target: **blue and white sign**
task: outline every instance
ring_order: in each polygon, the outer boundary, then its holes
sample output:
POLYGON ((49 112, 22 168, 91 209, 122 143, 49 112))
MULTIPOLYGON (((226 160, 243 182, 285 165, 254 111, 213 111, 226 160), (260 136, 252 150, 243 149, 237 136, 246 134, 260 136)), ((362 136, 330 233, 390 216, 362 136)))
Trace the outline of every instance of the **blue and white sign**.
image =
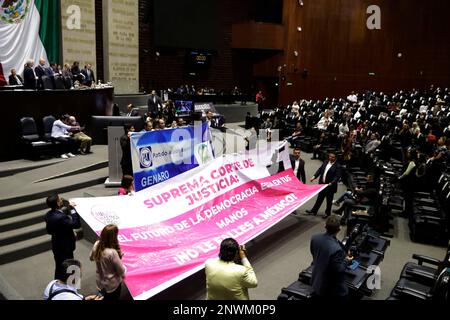
POLYGON ((133 133, 131 137, 131 149, 135 186, 135 190, 139 191, 168 180, 182 173, 204 164, 209 163, 214 157, 211 135, 208 124, 205 123, 201 125, 147 132, 133 133))

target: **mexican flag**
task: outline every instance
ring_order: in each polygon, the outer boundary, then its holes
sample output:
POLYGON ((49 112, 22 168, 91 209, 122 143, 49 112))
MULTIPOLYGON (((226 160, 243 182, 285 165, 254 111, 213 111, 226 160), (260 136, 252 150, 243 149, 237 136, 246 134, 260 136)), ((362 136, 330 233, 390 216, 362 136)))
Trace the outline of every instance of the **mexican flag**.
POLYGON ((32 58, 35 62, 35 66, 39 63, 39 59, 43 58, 47 61, 47 65, 53 61, 59 63, 60 59, 60 40, 61 36, 59 6, 59 0, 0 0, 0 85, 4 85, 8 79, 11 69, 16 69, 19 75, 23 75, 24 64, 32 58))

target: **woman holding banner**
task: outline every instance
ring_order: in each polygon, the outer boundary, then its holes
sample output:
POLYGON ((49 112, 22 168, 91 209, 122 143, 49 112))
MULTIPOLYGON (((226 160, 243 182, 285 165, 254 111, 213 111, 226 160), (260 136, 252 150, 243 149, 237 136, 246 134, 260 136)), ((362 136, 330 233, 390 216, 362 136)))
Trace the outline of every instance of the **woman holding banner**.
POLYGON ((135 191, 134 188, 134 180, 133 176, 129 175, 124 175, 122 178, 121 182, 121 186, 118 191, 118 195, 120 196, 129 195, 133 195, 135 191))
POLYGON ((125 277, 126 268, 124 266, 121 261, 123 254, 120 248, 118 240, 118 227, 115 225, 107 225, 102 231, 99 240, 94 245, 90 255, 90 260, 96 262, 96 270, 97 286, 104 298, 104 300, 117 300, 120 298, 122 282, 125 277))

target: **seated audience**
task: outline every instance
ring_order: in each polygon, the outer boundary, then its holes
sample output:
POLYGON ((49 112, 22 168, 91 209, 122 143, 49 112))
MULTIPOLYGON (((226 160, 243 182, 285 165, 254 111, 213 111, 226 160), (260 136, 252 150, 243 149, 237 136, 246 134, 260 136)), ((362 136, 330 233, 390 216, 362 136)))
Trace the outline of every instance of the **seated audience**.
POLYGON ((373 176, 369 175, 367 178, 367 182, 364 188, 355 188, 355 192, 348 191, 342 195, 339 199, 332 203, 339 206, 342 203, 339 209, 333 210, 333 213, 340 215, 344 215, 341 221, 344 225, 345 224, 349 214, 348 209, 355 205, 374 205, 378 192, 373 180, 373 176))
POLYGON ((293 132, 291 136, 286 139, 286 140, 292 144, 294 144, 297 139, 301 136, 303 132, 303 128, 301 123, 299 122, 297 122, 293 132))
POLYGON ((91 153, 92 138, 87 135, 83 132, 82 133, 83 128, 81 128, 80 124, 77 122, 75 117, 74 116, 70 116, 69 121, 70 125, 75 129, 72 130, 73 138, 76 140, 80 141, 80 146, 79 153, 83 155, 91 153), (80 128, 79 130, 75 128, 80 128))
POLYGON ((24 81, 23 80, 20 76, 21 75, 17 75, 16 69, 11 69, 11 74, 9 77, 9 85, 14 86, 20 86, 24 85, 24 81))
POLYGON ((291 110, 292 116, 297 117, 300 115, 299 110, 300 112, 300 107, 298 102, 296 101, 294 101, 292 105, 291 110))
POLYGON ((356 93, 352 91, 350 95, 347 98, 348 101, 355 104, 356 103, 358 102, 358 98, 356 94, 354 94, 356 93))
POLYGON ((313 160, 318 159, 318 155, 320 150, 322 146, 325 142, 326 140, 326 136, 325 132, 321 132, 321 133, 318 140, 316 145, 313 146, 313 157, 310 159, 313 160))

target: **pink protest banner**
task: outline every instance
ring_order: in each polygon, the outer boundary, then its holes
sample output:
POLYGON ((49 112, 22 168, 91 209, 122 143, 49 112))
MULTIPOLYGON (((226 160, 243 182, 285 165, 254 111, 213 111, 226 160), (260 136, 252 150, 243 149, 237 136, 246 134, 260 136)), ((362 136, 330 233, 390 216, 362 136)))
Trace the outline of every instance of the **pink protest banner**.
POLYGON ((222 239, 233 237, 240 243, 245 243, 253 239, 280 221, 319 192, 324 187, 319 185, 303 185, 295 177, 292 170, 274 176, 255 181, 249 182, 175 218, 157 224, 135 228, 124 229, 120 230, 121 247, 125 253, 123 260, 127 268, 126 284, 135 299, 146 299, 158 293, 173 284, 201 269, 208 258, 217 257, 222 239))
POLYGON ((134 299, 141 300, 149 298, 202 269, 206 260, 218 255, 220 244, 223 239, 231 237, 244 244, 271 228, 322 190, 326 186, 318 185, 304 185, 295 178, 292 168, 271 177, 265 165, 261 164, 257 156, 229 155, 215 160, 209 164, 189 171, 157 186, 138 192, 134 196, 73 199, 82 218, 98 235, 106 224, 113 223, 119 226, 119 242, 124 253, 123 262, 127 269, 125 281, 134 299))

